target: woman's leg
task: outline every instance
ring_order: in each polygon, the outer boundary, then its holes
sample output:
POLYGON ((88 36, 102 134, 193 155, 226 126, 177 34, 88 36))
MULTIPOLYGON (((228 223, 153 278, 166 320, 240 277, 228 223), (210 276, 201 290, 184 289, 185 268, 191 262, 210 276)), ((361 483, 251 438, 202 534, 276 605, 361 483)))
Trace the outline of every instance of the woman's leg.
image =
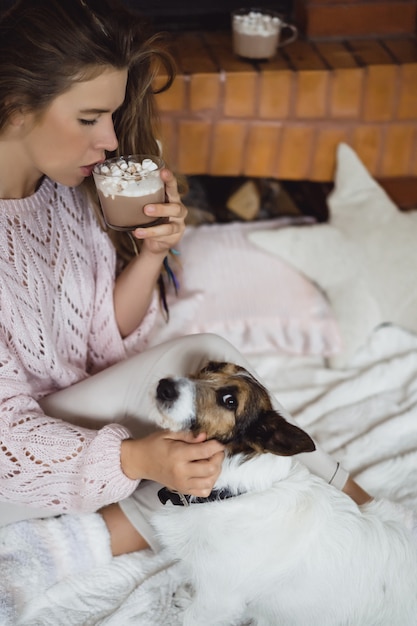
MULTIPOLYGON (((82 406, 82 418, 102 423, 116 420, 128 426, 134 436, 138 438, 153 428, 150 417, 155 409, 155 391, 159 379, 170 375, 185 376, 196 372, 210 360, 225 361, 239 364, 256 375, 249 363, 230 343, 216 335, 205 334, 190 336, 168 342, 116 365, 89 379, 46 399, 49 412, 53 409, 56 415, 63 415, 71 421, 75 420, 82 406)), ((144 480, 132 496, 116 505, 112 505, 101 511, 111 533, 113 550, 117 554, 129 550, 128 546, 132 546, 132 550, 150 545, 154 550, 159 550, 159 545, 149 521, 154 511, 161 505, 158 495, 161 485, 144 480), (132 526, 137 529, 138 533, 132 532, 132 526)), ((340 488, 346 483, 347 473, 339 467, 338 463, 318 448, 316 452, 300 455, 300 459, 312 471, 340 488)), ((274 406, 291 422, 291 417, 273 397, 274 406)))

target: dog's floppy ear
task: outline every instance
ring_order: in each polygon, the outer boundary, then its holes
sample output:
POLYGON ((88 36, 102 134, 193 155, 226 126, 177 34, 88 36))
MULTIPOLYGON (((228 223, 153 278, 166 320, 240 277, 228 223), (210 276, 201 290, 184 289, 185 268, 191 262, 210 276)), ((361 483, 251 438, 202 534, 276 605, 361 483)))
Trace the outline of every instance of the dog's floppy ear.
POLYGON ((278 412, 271 410, 262 413, 256 421, 249 425, 246 435, 253 445, 256 450, 264 452, 270 452, 277 455, 284 456, 291 456, 303 452, 311 452, 315 450, 315 444, 308 434, 298 427, 286 421, 278 412))

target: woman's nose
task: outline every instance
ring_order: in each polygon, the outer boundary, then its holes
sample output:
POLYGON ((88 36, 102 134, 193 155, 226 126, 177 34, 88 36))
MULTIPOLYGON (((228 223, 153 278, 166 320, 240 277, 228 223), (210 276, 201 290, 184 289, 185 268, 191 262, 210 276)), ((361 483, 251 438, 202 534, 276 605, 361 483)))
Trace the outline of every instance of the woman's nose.
POLYGON ((118 145, 118 141, 116 135, 113 124, 113 122, 111 119, 101 130, 101 132, 96 142, 96 147, 108 151, 112 151, 116 149, 118 145))

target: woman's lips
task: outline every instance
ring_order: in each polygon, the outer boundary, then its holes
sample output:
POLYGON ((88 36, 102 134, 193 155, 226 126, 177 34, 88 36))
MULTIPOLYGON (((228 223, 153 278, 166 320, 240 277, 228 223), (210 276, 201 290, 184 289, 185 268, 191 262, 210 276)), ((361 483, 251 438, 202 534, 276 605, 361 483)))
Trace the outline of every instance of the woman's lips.
POLYGON ((102 159, 91 164, 89 165, 83 166, 82 165, 80 169, 83 175, 83 176, 87 177, 91 175, 94 169, 97 164, 103 162, 104 159, 102 159))
POLYGON ((80 169, 84 177, 87 177, 91 175, 95 166, 95 164, 93 164, 86 166, 82 166, 80 169))

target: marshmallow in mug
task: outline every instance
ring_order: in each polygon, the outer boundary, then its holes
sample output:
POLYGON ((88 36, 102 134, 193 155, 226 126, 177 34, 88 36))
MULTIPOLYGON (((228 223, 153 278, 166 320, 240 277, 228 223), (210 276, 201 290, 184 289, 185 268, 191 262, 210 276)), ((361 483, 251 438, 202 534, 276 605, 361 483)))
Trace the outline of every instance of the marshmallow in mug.
POLYGON ((161 188, 161 183, 159 179, 154 179, 150 178, 147 185, 147 178, 151 172, 158 170, 158 166, 151 158, 146 158, 141 162, 136 162, 120 157, 117 161, 109 165, 105 163, 100 163, 95 166, 94 172, 105 176, 100 181, 99 187, 104 195, 120 195, 137 196, 152 192, 157 188, 161 188), (141 185, 140 190, 136 184, 139 179, 146 183, 141 185))
POLYGON ((236 31, 248 35, 257 35, 267 37, 278 32, 281 22, 279 17, 270 15, 255 11, 251 11, 246 14, 242 15, 235 14, 233 20, 233 26, 236 31))

